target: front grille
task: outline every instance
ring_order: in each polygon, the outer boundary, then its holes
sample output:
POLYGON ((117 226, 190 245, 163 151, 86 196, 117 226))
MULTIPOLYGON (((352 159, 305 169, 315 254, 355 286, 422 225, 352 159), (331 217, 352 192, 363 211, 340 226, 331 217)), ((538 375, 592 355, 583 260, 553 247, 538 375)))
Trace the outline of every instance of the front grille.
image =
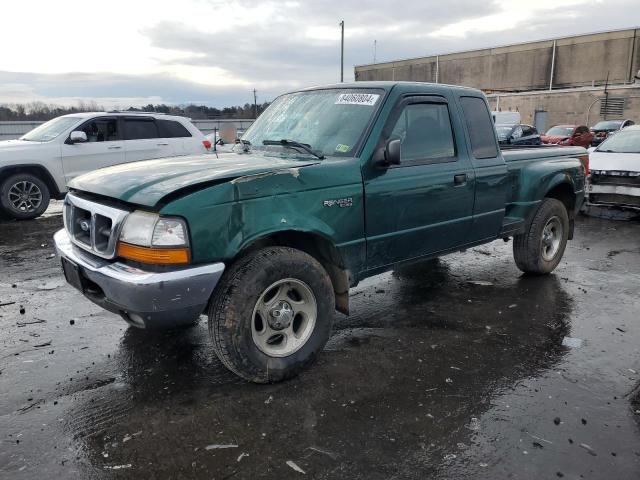
POLYGON ((615 172, 600 174, 592 171, 590 182, 593 184, 604 185, 615 185, 635 187, 640 187, 640 175, 629 175, 628 172, 615 172))
POLYGON ((84 199, 70 192, 65 199, 63 214, 65 228, 74 244, 103 258, 110 259, 115 257, 116 244, 122 224, 128 213, 127 211, 115 208, 84 199))

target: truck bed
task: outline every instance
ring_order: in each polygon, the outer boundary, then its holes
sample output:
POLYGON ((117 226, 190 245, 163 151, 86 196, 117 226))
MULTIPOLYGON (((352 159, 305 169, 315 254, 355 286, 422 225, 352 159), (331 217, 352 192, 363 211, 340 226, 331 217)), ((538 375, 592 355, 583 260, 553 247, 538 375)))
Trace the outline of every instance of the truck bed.
POLYGON ((502 148, 502 155, 507 163, 518 161, 529 160, 546 159, 554 157, 561 158, 574 157, 578 157, 586 154, 586 151, 581 147, 564 147, 540 145, 542 146, 525 146, 521 148, 502 148))
POLYGON ((561 173, 571 176, 575 170, 575 160, 587 154, 586 150, 581 147, 534 146, 519 148, 507 148, 502 151, 502 155, 506 163, 508 174, 508 180, 511 186, 511 193, 506 204, 501 236, 506 237, 523 232, 528 216, 535 210, 535 206, 539 201, 543 192, 538 191, 540 187, 548 185, 551 177, 561 173))

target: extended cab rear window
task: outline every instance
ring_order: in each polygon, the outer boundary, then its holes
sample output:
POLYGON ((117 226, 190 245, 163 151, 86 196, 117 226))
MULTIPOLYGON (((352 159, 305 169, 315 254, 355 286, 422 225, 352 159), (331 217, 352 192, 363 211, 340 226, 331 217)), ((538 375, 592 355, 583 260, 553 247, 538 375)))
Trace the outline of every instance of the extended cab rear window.
POLYGON ((460 100, 464 113, 471 144, 473 156, 477 159, 495 158, 498 154, 498 148, 495 139, 494 126, 491 116, 484 100, 478 97, 472 97, 462 96, 460 100))
POLYGON ((191 137, 191 134, 183 125, 176 121, 166 120, 157 119, 156 122, 158 127, 159 133, 159 138, 178 138, 191 137))

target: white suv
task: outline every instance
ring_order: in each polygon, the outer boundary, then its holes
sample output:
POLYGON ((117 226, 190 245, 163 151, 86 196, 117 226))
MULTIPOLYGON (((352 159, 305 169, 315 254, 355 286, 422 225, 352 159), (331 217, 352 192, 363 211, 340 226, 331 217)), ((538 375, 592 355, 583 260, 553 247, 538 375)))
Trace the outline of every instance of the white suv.
POLYGON ((103 167, 140 160, 205 153, 212 145, 187 118, 151 113, 116 112, 100 112, 95 113, 80 113, 61 116, 43 124, 17 140, 0 141, 0 212, 16 219, 29 219, 38 217, 45 211, 51 198, 62 199, 66 193, 66 184, 77 175, 103 167))

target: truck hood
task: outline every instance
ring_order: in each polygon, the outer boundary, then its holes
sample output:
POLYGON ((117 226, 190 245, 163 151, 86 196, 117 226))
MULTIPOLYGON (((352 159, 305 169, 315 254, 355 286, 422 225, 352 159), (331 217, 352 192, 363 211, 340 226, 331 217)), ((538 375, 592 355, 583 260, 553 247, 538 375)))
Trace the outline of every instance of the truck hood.
POLYGON ((218 158, 212 154, 192 156, 173 157, 122 164, 93 171, 75 178, 68 185, 73 189, 101 195, 144 206, 154 207, 166 196, 183 189, 189 189, 227 181, 240 177, 311 165, 319 162, 290 158, 282 158, 257 154, 245 154, 230 153, 220 154, 218 158))
POLYGON ((591 170, 618 171, 640 172, 640 154, 636 153, 608 153, 593 151, 589 157, 589 166, 591 170))

